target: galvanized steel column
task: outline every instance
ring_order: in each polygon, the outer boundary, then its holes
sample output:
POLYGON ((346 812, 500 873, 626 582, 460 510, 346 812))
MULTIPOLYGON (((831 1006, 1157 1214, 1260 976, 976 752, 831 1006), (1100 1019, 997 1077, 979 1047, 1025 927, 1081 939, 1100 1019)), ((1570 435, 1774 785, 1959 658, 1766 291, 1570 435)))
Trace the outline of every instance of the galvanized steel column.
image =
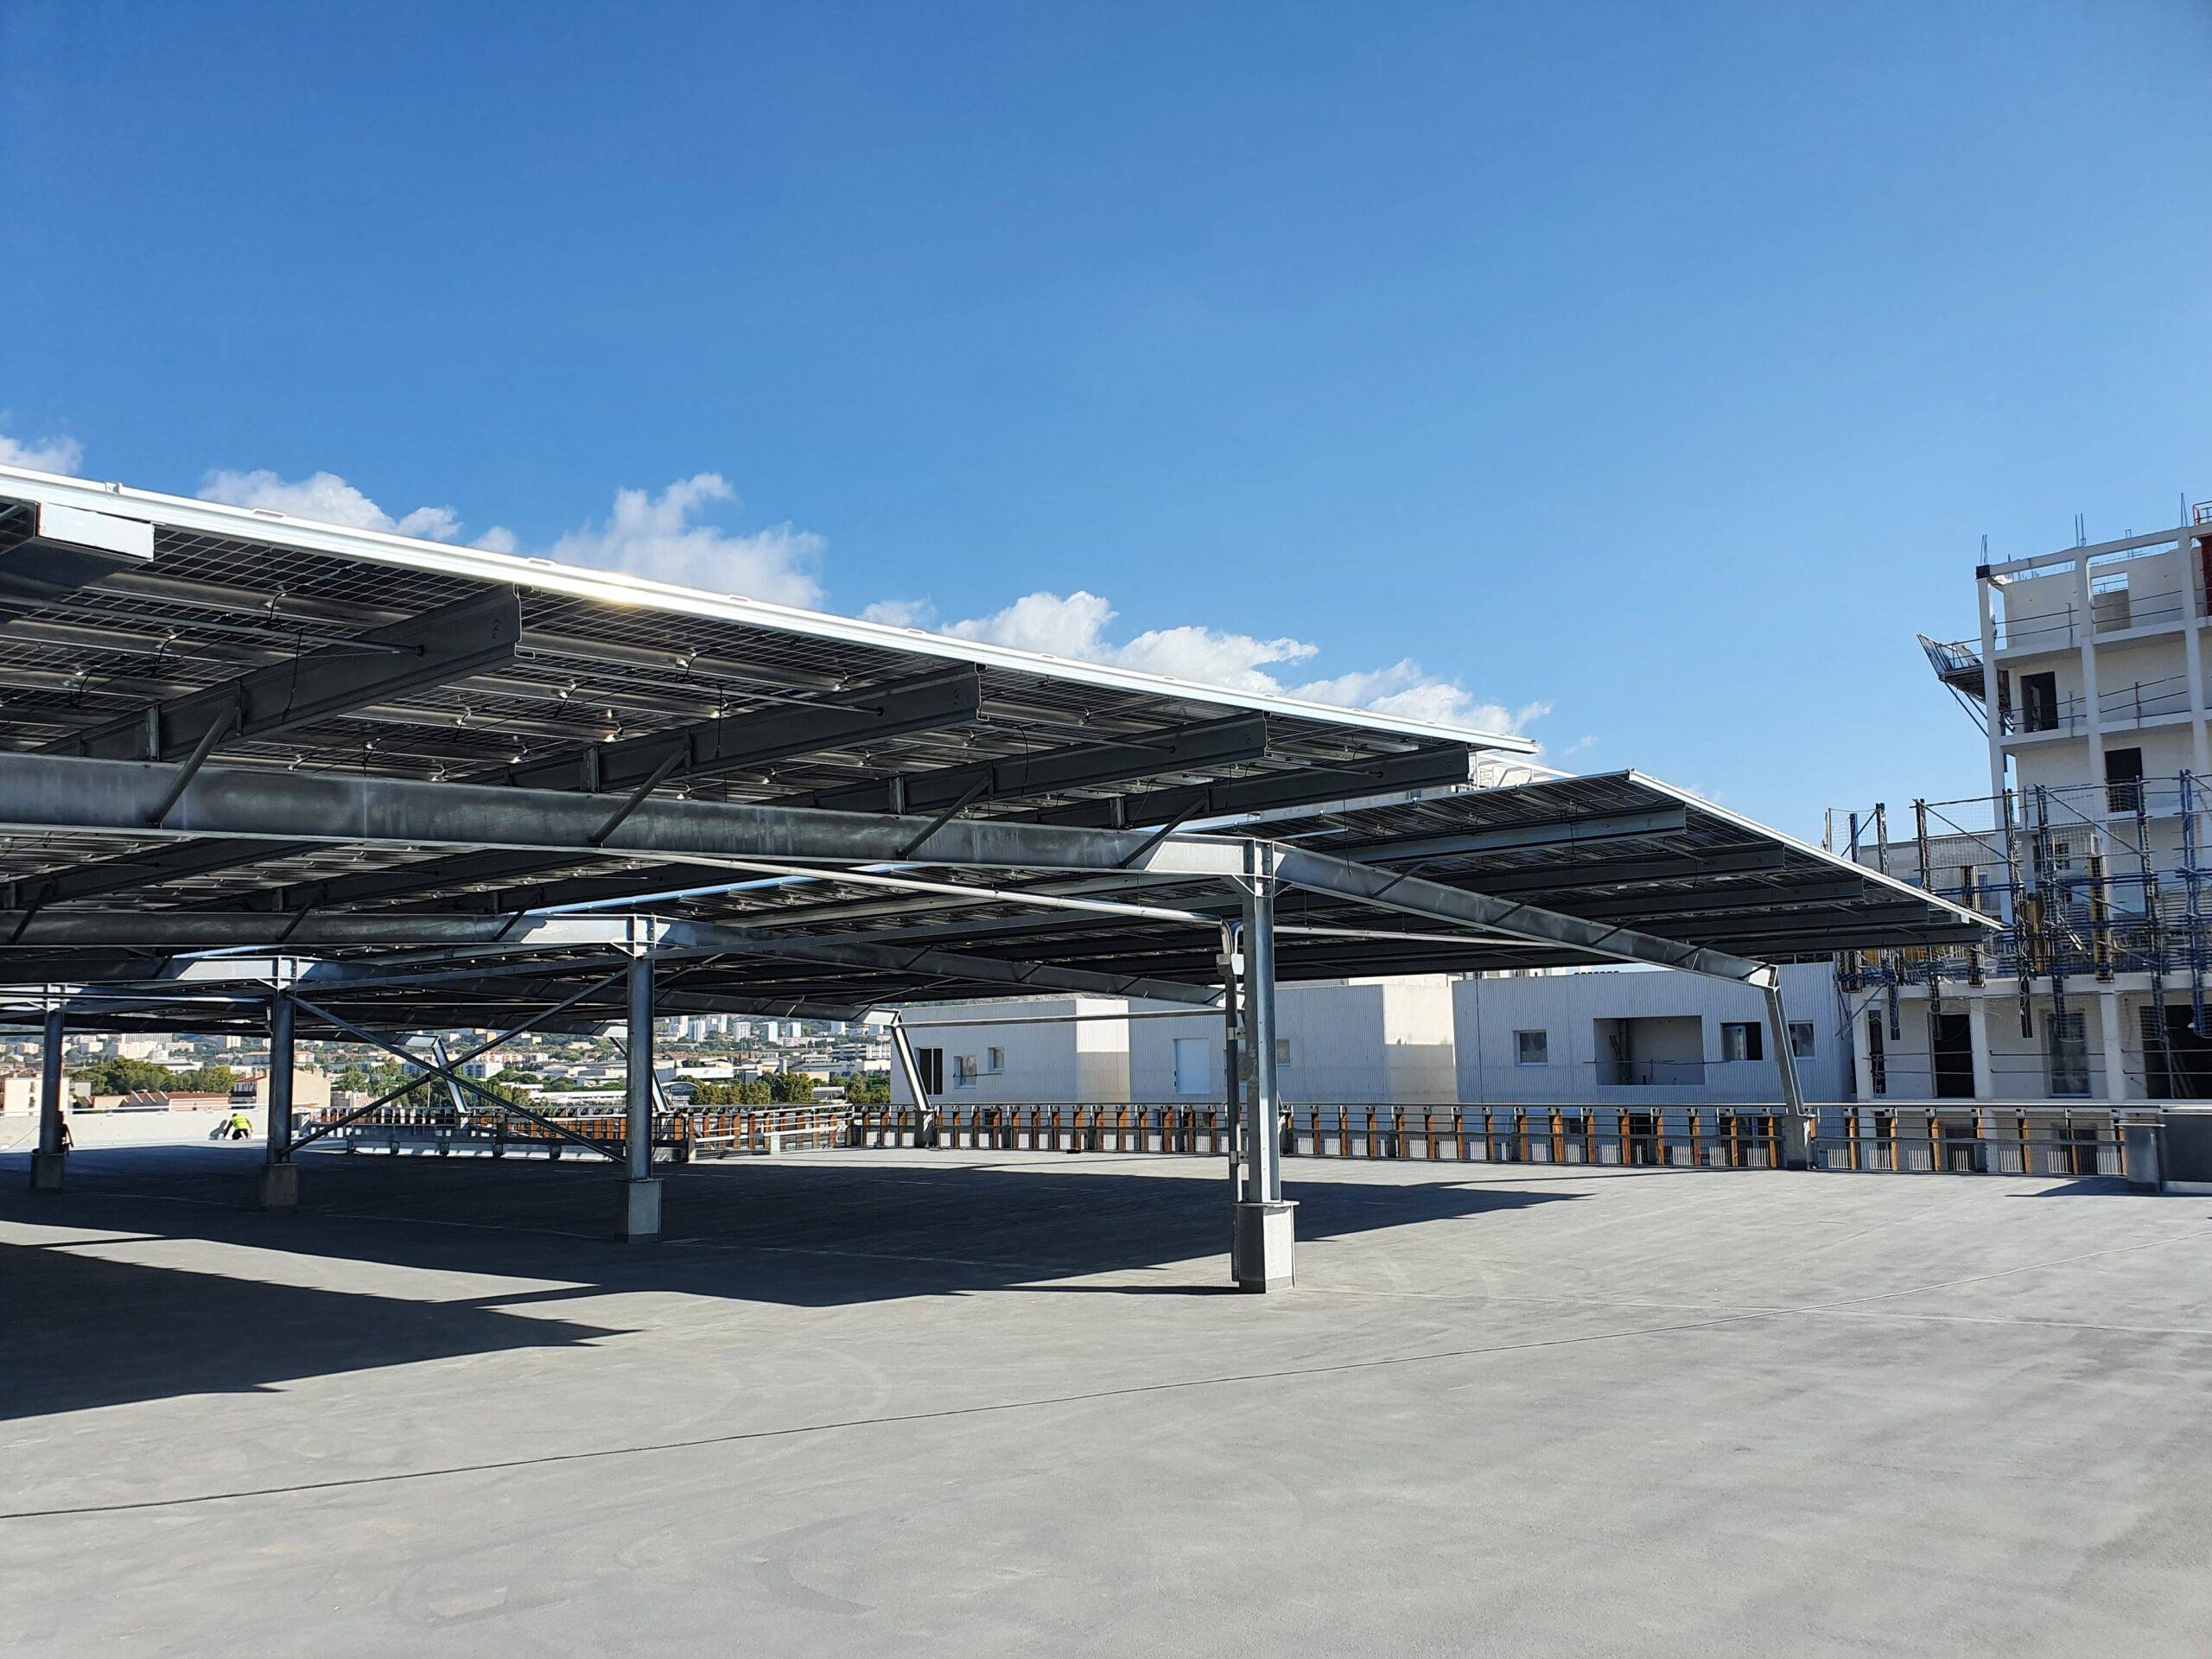
POLYGON ((1775 1047, 1783 1101, 1788 1111, 1801 1116, 1806 1111, 1778 979, 1767 984, 1764 988, 1769 1030, 1775 1047))
POLYGON ((653 967, 651 958, 641 955, 632 958, 627 970, 626 1170, 630 1181, 649 1180, 653 1122, 653 967))
POLYGON ((661 1230, 661 1182, 652 1177, 652 1138, 654 1122, 653 966, 651 957, 641 951, 632 956, 627 968, 626 1087, 624 1157, 626 1173, 622 1236, 633 1242, 658 1238, 661 1230))
POLYGON ((1243 1200, 1255 1204, 1281 1200, 1280 1113, 1276 1053, 1276 996, 1272 880, 1264 874, 1257 874, 1245 898, 1243 1003, 1245 1016, 1244 1070, 1250 1081, 1243 1119, 1245 1153, 1243 1200))
POLYGON ((1238 929, 1234 924, 1223 926, 1220 959, 1223 978, 1224 1104, 1226 1112, 1225 1135, 1232 1192, 1237 1188, 1241 1166, 1241 1113, 1242 1097, 1240 1027, 1242 1016, 1238 953, 1238 929))
POLYGON ((1277 1078, 1275 949, 1273 904, 1276 884, 1274 849, 1261 843, 1248 843, 1243 897, 1243 954, 1238 1071, 1243 1081, 1243 1183, 1232 1207, 1231 1274, 1239 1288, 1256 1293, 1287 1289, 1294 1283, 1294 1205, 1282 1199, 1281 1162, 1281 1101, 1277 1078))
POLYGON ((259 1203, 264 1209, 289 1209, 296 1205, 298 1172, 291 1159, 294 1139, 295 1000, 288 991, 281 991, 269 1001, 270 1054, 267 1077, 265 1156, 258 1178, 259 1203))
POLYGON ((266 1162, 289 1163, 294 1135, 295 1001, 288 993, 271 998, 269 1006, 270 1042, 267 1116, 266 1162))
POLYGON ((58 998, 50 1003, 44 1014, 37 1145, 32 1162, 31 1188, 35 1191, 61 1191, 65 1154, 62 1138, 63 1069, 62 1059, 65 1033, 61 1005, 58 998))

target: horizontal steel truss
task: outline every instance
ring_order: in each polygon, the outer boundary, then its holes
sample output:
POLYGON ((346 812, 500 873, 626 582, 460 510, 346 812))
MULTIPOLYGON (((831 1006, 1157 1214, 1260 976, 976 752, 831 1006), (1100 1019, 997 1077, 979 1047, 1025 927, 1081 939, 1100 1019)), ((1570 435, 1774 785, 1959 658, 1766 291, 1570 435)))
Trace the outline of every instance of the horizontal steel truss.
MULTIPOLYGON (((593 791, 642 792, 655 785, 698 779, 828 748, 963 724, 976 719, 981 708, 980 678, 972 669, 957 668, 861 687, 798 705, 751 711, 619 742, 584 746, 558 755, 474 776, 469 782, 593 791)), ((309 850, 311 846, 202 839, 131 860, 88 865, 24 887, 27 902, 55 903, 184 880, 309 850)), ((322 884, 332 890, 360 886, 361 895, 338 890, 314 893, 315 901, 336 902, 372 895, 380 873, 322 884)), ((404 872, 405 891, 421 891, 430 882, 476 880, 473 869, 452 876, 412 868, 404 872)))
POLYGON ((54 740, 45 752, 111 759, 178 760, 225 736, 238 741, 266 741, 292 728, 423 688, 461 679, 512 661, 521 634, 521 604, 516 588, 499 588, 363 634, 357 641, 326 645, 54 740))
MULTIPOLYGON (((119 945, 175 951, 280 944, 289 950, 374 945, 463 950, 474 956, 641 947, 702 956, 741 956, 812 963, 886 975, 987 982, 1015 989, 1051 989, 1211 1005, 1213 991, 1173 981, 1011 961, 926 947, 844 943, 690 920, 613 915, 430 916, 408 913, 314 916, 295 929, 285 919, 258 914, 136 912, 119 914, 49 914, 29 918, 31 943, 119 945)), ((372 986, 390 977, 371 964, 322 963, 303 971, 298 983, 372 986)))
MULTIPOLYGON (((0 830, 143 837, 155 805, 167 802, 164 834, 296 842, 512 850, 711 863, 719 857, 829 866, 913 862, 949 867, 1244 881, 1258 847, 1266 878, 1376 908, 1585 952, 1751 983, 1770 983, 1772 969, 1745 958, 1312 852, 1236 837, 645 798, 610 830, 604 799, 563 792, 363 776, 207 767, 179 786, 174 766, 11 753, 0 755, 0 830)), ((497 944, 500 918, 375 918, 388 925, 430 929, 420 943, 497 944), (492 938, 439 939, 435 930, 489 925, 492 938)), ((129 925, 133 916, 23 913, 0 923, 0 938, 31 944, 56 943, 35 929, 129 925)), ((179 950, 214 944, 212 912, 157 912, 137 921, 180 925, 179 950)), ((319 917, 255 917, 272 934, 251 943, 277 944, 310 925, 365 925, 370 918, 319 917)), ((130 943, 94 934, 76 943, 130 943)), ((801 942, 774 935, 779 950, 801 942)))

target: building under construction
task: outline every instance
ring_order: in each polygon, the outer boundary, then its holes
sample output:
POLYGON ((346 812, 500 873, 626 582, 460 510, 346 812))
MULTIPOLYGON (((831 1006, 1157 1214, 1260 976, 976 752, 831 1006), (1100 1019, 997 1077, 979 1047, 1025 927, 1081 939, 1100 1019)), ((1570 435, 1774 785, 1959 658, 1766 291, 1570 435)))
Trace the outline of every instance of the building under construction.
POLYGON ((1979 637, 1922 643, 1937 677, 1986 734, 1989 794, 1830 816, 1829 842, 1852 859, 2002 922, 2000 934, 1923 949, 1847 953, 1840 962, 1860 1101, 1946 1099, 2135 1101, 2212 1097, 2212 741, 2209 741, 2204 634, 2212 574, 2212 504, 2179 528, 1979 568, 1979 637))

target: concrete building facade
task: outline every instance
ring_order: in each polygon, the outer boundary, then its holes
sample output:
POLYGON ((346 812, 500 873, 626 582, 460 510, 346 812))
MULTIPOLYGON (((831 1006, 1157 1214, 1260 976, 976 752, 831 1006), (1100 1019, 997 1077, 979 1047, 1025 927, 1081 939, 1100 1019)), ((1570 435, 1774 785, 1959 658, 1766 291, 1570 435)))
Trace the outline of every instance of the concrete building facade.
MULTIPOLYGON (((1452 1102, 1456 1085, 1452 982, 1442 975, 1285 985, 1278 991, 1277 1076, 1287 1104, 1346 1103, 1445 1104, 1452 1102)), ((1151 1104, 1224 1099, 1225 1032, 1219 1014, 1181 1014, 1131 1021, 1128 1026, 1132 1097, 1151 1104)))
MULTIPOLYGON (((1436 976, 1294 984, 1280 990, 1276 1066, 1286 1105, 1578 1104, 1640 1111, 1695 1104, 1761 1104, 1780 1101, 1780 1082, 1758 990, 1713 980, 1629 969, 1474 977, 1436 976)), ((942 1005, 904 1015, 926 1088, 946 1104, 1106 1103, 1195 1104, 1224 1100, 1225 1033, 1221 1016, 1093 996, 942 1005)), ((1804 1098, 1818 1104, 1849 1100, 1853 1078, 1832 967, 1819 963, 1784 968, 1783 992, 1804 1098)), ((912 1103, 903 1072, 893 1069, 893 1103, 912 1103)))
MULTIPOLYGON (((910 1010, 903 1018, 925 1087, 934 1097, 955 1104, 998 1104, 1073 1102, 1119 1103, 1131 1099, 1128 1002, 1104 997, 1072 996, 949 1003, 910 1010)), ((890 1067, 893 1104, 912 1105, 912 1096, 901 1067, 890 1067)))
MULTIPOLYGON (((1574 1103, 1647 1109, 1654 1106, 1765 1103, 1781 1098, 1761 993, 1747 987, 1643 970, 1586 970, 1555 974, 1468 978, 1452 983, 1457 1099, 1466 1103, 1574 1103)), ((1783 966, 1783 990, 1802 1091, 1808 1103, 1838 1103, 1853 1097, 1850 1049, 1830 964, 1783 966)))

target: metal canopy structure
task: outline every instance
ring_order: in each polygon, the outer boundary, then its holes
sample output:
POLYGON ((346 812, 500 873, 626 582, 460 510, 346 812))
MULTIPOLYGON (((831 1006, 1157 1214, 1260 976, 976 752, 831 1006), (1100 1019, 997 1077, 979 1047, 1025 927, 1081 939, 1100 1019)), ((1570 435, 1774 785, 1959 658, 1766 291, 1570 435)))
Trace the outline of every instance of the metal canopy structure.
POLYGON ((1525 761, 1526 740, 1213 688, 525 559, 0 467, 0 1017, 21 1025, 267 1030, 273 997, 310 1033, 608 1023, 639 1012, 774 1011, 836 1017, 919 1000, 1072 989, 1229 1007, 1230 1029, 1269 1024, 1276 980, 1628 961, 1771 985, 1770 962, 1846 948, 1944 944, 1977 934, 1981 918, 1634 773, 1569 779, 1525 761))

